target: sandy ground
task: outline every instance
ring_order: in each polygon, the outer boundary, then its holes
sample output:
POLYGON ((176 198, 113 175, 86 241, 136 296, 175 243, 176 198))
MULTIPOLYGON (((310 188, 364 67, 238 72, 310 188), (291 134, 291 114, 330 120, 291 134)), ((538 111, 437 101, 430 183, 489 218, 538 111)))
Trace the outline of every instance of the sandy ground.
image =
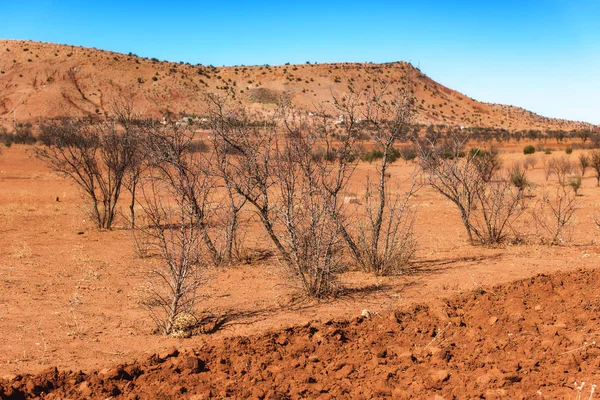
MULTIPOLYGON (((488 287, 541 273, 595 268, 598 264, 600 249, 595 240, 598 232, 590 216, 600 210, 600 191, 591 172, 586 175, 579 200, 582 205, 568 245, 551 247, 538 245, 528 214, 520 222, 530 233, 531 244, 505 246, 493 249, 469 246, 456 209, 430 189, 422 189, 414 199, 419 211, 416 229, 419 240, 417 259, 411 272, 400 277, 379 278, 360 272, 348 272, 342 279, 351 290, 339 299, 317 302, 303 299, 274 258, 209 271, 199 308, 220 315, 228 315, 228 320, 216 333, 185 339, 166 338, 152 334, 153 323, 139 303, 146 281, 146 272, 152 260, 135 258, 130 232, 123 228, 123 220, 114 231, 97 231, 85 216, 82 199, 74 184, 51 172, 41 163, 30 156, 28 146, 13 146, 0 154, 0 337, 3 343, 0 353, 0 378, 22 373, 37 373, 49 367, 87 371, 147 357, 173 347, 184 350, 221 342, 225 337, 260 334, 317 320, 352 319, 366 310, 386 316, 393 310, 404 309, 415 303, 442 304, 444 299, 482 287, 488 287)), ((247 245, 253 248, 266 248, 268 244, 260 229, 247 233, 247 245)), ((528 176, 537 183, 544 183, 541 158, 557 156, 558 152, 550 156, 538 155, 538 165, 528 176)), ((412 170, 412 165, 399 162, 390 172, 397 178, 407 177, 412 170)), ((366 164, 359 167, 355 179, 358 183, 373 167, 366 164)), ((506 165, 523 158, 523 154, 502 154, 506 165)), ((577 151, 569 157, 576 161, 577 151)))

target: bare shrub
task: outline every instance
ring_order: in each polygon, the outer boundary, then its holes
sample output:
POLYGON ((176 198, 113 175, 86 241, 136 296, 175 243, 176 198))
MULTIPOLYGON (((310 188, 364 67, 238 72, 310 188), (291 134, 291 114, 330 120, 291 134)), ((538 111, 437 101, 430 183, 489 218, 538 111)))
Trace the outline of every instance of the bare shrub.
POLYGON ((544 158, 542 162, 543 162, 543 166, 545 181, 548 182, 552 174, 552 168, 550 164, 550 160, 544 158))
POLYGON ((469 155, 472 163, 484 182, 489 182, 500 169, 502 165, 497 148, 492 147, 488 150, 476 148, 470 148, 469 155))
POLYGON ((222 256, 209 232, 210 218, 216 213, 212 204, 212 199, 217 183, 215 177, 209 170, 208 157, 203 153, 193 152, 193 131, 186 127, 168 126, 154 126, 147 131, 149 154, 149 162, 151 167, 170 188, 189 203, 195 219, 195 223, 201 235, 202 240, 216 266, 222 262, 222 256))
POLYGON ((408 203, 417 189, 417 175, 416 172, 411 180, 409 189, 403 193, 399 186, 392 191, 386 190, 385 197, 386 206, 384 211, 380 231, 375 230, 380 206, 377 190, 371 182, 367 182, 363 208, 367 214, 366 218, 362 217, 355 222, 354 229, 355 242, 361 255, 360 262, 364 270, 380 275, 393 275, 403 272, 411 262, 417 250, 417 244, 413 229, 416 215, 416 209, 408 203), (379 233, 376 244, 373 236, 379 233))
POLYGON ((112 108, 114 117, 124 128, 127 132, 134 132, 130 145, 132 153, 129 168, 127 168, 123 181, 123 186, 130 193, 129 214, 129 220, 131 229, 135 229, 136 217, 135 209, 137 189, 143 174, 148 165, 146 157, 147 156, 145 147, 147 138, 145 130, 153 125, 150 121, 143 119, 141 114, 135 112, 134 107, 133 94, 126 96, 122 96, 114 99, 112 103, 112 108))
POLYGON ((414 99, 410 91, 405 89, 395 92, 390 91, 386 83, 374 85, 369 94, 363 95, 352 92, 344 98, 334 100, 337 110, 342 112, 347 122, 344 127, 347 137, 359 134, 353 130, 352 121, 362 120, 361 128, 376 144, 375 150, 381 154, 381 159, 376 165, 377 179, 374 183, 368 178, 365 184, 365 193, 364 210, 367 218, 350 223, 340 215, 336 216, 336 220, 346 222, 341 224, 342 234, 356 261, 363 270, 379 275, 400 274, 409 264, 416 251, 416 242, 413 232, 415 209, 408 204, 417 188, 417 169, 410 180, 410 186, 403 196, 398 189, 392 194, 389 187, 391 176, 388 172, 391 163, 395 160, 394 145, 399 141, 407 138, 408 128, 414 112, 414 99))
POLYGON ((146 300, 145 304, 159 331, 167 336, 173 332, 175 323, 183 315, 193 314, 197 295, 197 290, 202 281, 202 277, 207 265, 202 257, 200 242, 201 231, 198 227, 195 205, 182 192, 174 191, 172 186, 161 176, 150 173, 145 179, 140 189, 141 197, 140 205, 148 222, 148 226, 136 225, 137 233, 150 239, 148 243, 161 257, 161 262, 153 268, 151 273, 150 298, 146 300))
POLYGON ((116 212, 116 208, 126 175, 135 163, 139 137, 137 130, 114 121, 99 122, 95 123, 63 119, 46 125, 44 129, 48 134, 49 146, 35 148, 35 155, 53 170, 73 180, 83 192, 89 203, 91 210, 91 217, 96 223, 98 228, 111 229, 116 212))
POLYGON ((294 109, 287 103, 283 103, 277 113, 266 120, 239 108, 232 107, 227 99, 210 96, 208 102, 216 156, 220 161, 220 173, 229 187, 242 197, 253 207, 270 239, 276 248, 281 261, 295 281, 299 283, 306 294, 313 297, 327 297, 335 294, 338 289, 338 276, 342 269, 340 232, 322 196, 323 190, 320 163, 324 158, 313 157, 318 137, 316 130, 311 129, 306 114, 294 109))
POLYGON ((559 186, 551 197, 546 191, 542 196, 541 200, 537 202, 536 206, 533 210, 533 217, 540 235, 543 243, 557 245, 568 241, 568 227, 574 222, 575 214, 579 206, 577 200, 576 193, 568 186, 559 186))
POLYGON ((238 195, 230 183, 225 180, 226 199, 225 204, 219 208, 217 217, 219 222, 217 226, 224 227, 224 229, 220 229, 224 235, 221 239, 222 247, 220 251, 221 262, 229 264, 242 260, 245 256, 244 239, 246 231, 240 219, 241 212, 246 203, 246 199, 238 195))
POLYGON ((515 188, 509 180, 494 173, 489 180, 484 179, 474 160, 477 155, 471 154, 461 157, 467 138, 451 131, 447 134, 448 140, 441 140, 436 137, 427 137, 415 140, 419 147, 421 155, 421 164, 429 184, 437 191, 453 203, 458 209, 469 239, 472 244, 479 243, 486 245, 492 245, 506 241, 511 234, 513 223, 522 213, 523 207, 523 191, 515 188))
POLYGON ((527 155, 524 160, 522 165, 525 170, 534 169, 537 163, 537 158, 535 155, 531 154, 529 155, 527 155))
POLYGON ((333 220, 321 195, 318 178, 318 166, 310 154, 311 143, 300 135, 290 137, 276 157, 277 168, 274 172, 278 182, 276 190, 278 207, 277 218, 285 229, 281 236, 292 262, 287 267, 296 280, 300 281, 305 292, 313 297, 322 297, 334 294, 339 290, 338 275, 344 269, 341 258, 342 246, 342 239, 338 228, 333 220))
POLYGON ((581 176, 584 177, 585 175, 586 170, 590 167, 590 157, 584 153, 581 153, 579 157, 579 165, 581 173, 581 176))
POLYGON ((564 156, 559 157, 555 157, 548 161, 548 170, 549 176, 555 175, 560 185, 564 186, 568 184, 568 176, 574 171, 574 166, 568 158, 564 156))
POLYGON ((594 150, 591 154, 591 166, 594 170, 596 176, 597 182, 597 186, 600 186, 600 151, 594 150))

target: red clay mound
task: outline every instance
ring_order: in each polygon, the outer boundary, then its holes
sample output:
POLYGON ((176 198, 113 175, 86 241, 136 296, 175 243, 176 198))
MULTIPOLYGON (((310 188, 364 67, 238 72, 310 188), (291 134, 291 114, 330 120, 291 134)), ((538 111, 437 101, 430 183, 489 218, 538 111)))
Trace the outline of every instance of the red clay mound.
POLYGON ((299 398, 437 398, 454 399, 477 398, 575 398, 574 382, 586 381, 581 398, 588 398, 593 383, 600 383, 600 352, 595 343, 599 334, 600 292, 600 271, 579 271, 548 276, 543 275, 491 289, 464 294, 448 301, 441 310, 422 306, 389 315, 372 315, 345 322, 320 322, 259 336, 232 338, 184 353, 173 350, 133 364, 89 373, 49 370, 37 376, 20 376, 9 382, 0 382, 0 398, 20 398, 38 396, 49 398, 226 398, 257 398, 276 399, 299 398))

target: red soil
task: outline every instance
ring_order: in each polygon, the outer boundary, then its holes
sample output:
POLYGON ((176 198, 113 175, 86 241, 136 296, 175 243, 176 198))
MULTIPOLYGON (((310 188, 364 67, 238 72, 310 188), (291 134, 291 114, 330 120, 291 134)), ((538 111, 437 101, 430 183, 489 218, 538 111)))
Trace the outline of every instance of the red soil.
MULTIPOLYGON (((529 244, 488 248, 468 245, 456 208, 433 191, 424 187, 416 196, 419 249, 412 273, 397 277, 376 277, 356 270, 341 276, 350 294, 328 302, 298 301, 299 296, 275 258, 256 258, 268 244, 260 228, 249 229, 246 240, 252 260, 248 263, 208 271, 198 310, 227 316, 227 320, 215 334, 179 339, 150 334, 154 326, 139 301, 153 259, 135 258, 130 234, 119 220, 115 231, 98 232, 84 215, 82 198, 73 184, 54 174, 27 153, 31 148, 17 145, 3 150, 0 160, 0 376, 5 396, 38 392, 60 387, 50 395, 56 398, 108 397, 113 389, 142 398, 205 395, 210 390, 214 397, 244 398, 253 390, 275 398, 274 388, 292 397, 323 397, 368 397, 380 391, 397 397, 432 398, 438 394, 446 398, 487 397, 501 396, 535 398, 539 389, 546 398, 575 397, 572 383, 576 380, 595 384, 595 346, 563 354, 595 340, 598 266, 600 248, 595 240, 598 230, 590 217, 598 212, 600 189, 590 171, 584 178, 576 224, 564 246, 541 246, 528 213, 521 218, 518 229, 525 231, 529 244), (510 281, 559 271, 563 274, 509 285, 510 281), (151 354, 167 355, 174 346, 183 354, 161 362, 151 354), (359 323, 355 319, 366 308, 375 315, 359 323), (400 323, 388 317, 396 310, 410 310, 400 316, 400 323), (472 291, 505 284, 482 295, 472 291), (132 380, 114 368, 122 364, 132 380), (85 371, 81 373, 53 372, 55 367, 62 371, 85 371), (432 382, 434 370, 442 382, 432 382), (430 344, 439 328, 444 331, 430 344), (183 386, 189 391, 174 395, 183 386), (314 320, 351 322, 322 323, 314 320), (189 360, 192 354, 203 363, 189 360), (589 272, 570 273, 581 268, 589 272), (456 294, 470 294, 456 299, 456 294)), ((555 179, 545 182, 541 162, 562 153, 536 156, 539 164, 528 175, 537 184, 536 195, 557 185, 555 179)), ((360 185, 375 167, 360 163, 352 183, 358 196, 360 185)), ((401 162, 393 165, 392 174, 402 181, 412 170, 412 165, 401 162)), ((502 153, 505 166, 524 158, 520 153, 502 153)), ((579 150, 567 157, 577 160, 579 150)))
POLYGON ((340 321, 317 322, 256 336, 231 338, 181 353, 174 349, 131 363, 88 373, 76 372, 59 372, 54 367, 36 375, 21 376, 0 383, 0 397, 15 398, 42 396, 46 398, 204 398, 256 398, 263 399, 310 398, 494 398, 567 398, 575 396, 574 382, 588 382, 583 391, 586 399, 592 385, 600 380, 600 350, 596 344, 598 329, 600 271, 581 270, 574 272, 543 275, 487 290, 481 289, 447 300, 441 307, 417 306, 404 311, 340 321))

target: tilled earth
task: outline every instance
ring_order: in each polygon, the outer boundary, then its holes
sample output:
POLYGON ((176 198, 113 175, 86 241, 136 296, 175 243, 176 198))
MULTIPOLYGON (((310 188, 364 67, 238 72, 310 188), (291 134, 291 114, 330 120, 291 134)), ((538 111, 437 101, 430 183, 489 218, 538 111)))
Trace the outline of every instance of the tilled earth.
POLYGON ((600 270, 580 270, 575 272, 544 275, 489 289, 481 288, 449 300, 441 307, 434 308, 424 305, 388 315, 380 315, 364 311, 362 316, 349 321, 324 321, 257 336, 231 338, 199 348, 180 352, 175 349, 132 363, 87 373, 50 369, 38 375, 24 375, 0 383, 0 398, 42 397, 47 398, 252 398, 264 399, 311 398, 402 398, 456 399, 475 398, 577 398, 574 382, 585 382, 580 397, 587 399, 594 384, 600 382, 600 350, 596 343, 600 330, 600 270))

